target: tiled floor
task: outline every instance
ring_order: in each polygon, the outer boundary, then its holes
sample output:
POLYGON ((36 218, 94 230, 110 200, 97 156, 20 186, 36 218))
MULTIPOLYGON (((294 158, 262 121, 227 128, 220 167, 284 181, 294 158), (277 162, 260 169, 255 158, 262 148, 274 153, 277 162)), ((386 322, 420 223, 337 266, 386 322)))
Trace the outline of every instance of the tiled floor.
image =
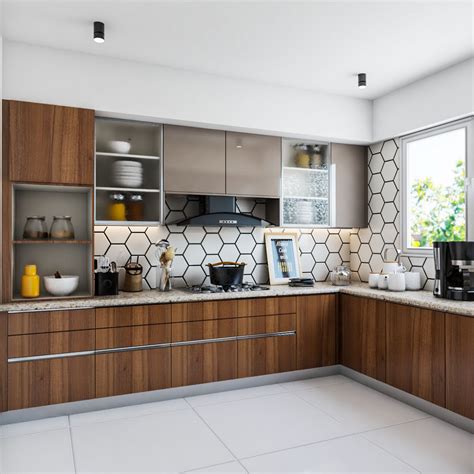
POLYGON ((80 473, 101 472, 370 472, 413 472, 474 473, 474 436, 393 399, 339 375, 327 377, 247 389, 44 420, 0 427, 0 472, 76 472, 80 473))

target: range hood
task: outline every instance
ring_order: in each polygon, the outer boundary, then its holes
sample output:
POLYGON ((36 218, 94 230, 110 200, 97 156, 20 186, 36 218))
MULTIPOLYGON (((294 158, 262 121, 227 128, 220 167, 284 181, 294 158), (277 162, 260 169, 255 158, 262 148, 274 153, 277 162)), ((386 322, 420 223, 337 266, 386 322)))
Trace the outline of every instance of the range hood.
POLYGON ((203 212, 197 216, 184 219, 173 224, 181 226, 218 226, 263 227, 271 225, 267 220, 236 212, 236 198, 231 196, 205 196, 203 203, 203 212))

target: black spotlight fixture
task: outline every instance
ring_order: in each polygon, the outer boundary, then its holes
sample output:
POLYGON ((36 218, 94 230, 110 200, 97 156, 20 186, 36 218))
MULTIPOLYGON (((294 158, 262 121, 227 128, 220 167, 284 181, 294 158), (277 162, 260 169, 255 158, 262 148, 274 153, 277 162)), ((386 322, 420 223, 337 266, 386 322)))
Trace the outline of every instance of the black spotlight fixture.
POLYGON ((93 38, 94 42, 99 43, 104 43, 105 39, 105 26, 103 22, 98 21, 94 21, 94 33, 93 38))
POLYGON ((367 87, 366 73, 359 73, 358 76, 358 87, 361 89, 363 89, 367 87))

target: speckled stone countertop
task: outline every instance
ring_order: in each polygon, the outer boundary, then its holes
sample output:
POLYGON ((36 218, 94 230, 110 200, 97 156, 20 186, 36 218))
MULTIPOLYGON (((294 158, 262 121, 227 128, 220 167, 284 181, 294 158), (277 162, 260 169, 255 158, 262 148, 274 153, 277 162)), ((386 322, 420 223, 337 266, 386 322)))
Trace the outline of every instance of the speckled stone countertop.
POLYGON ((295 288, 284 285, 270 286, 270 290, 252 292, 201 294, 192 293, 179 289, 164 293, 154 290, 145 291, 138 293, 126 293, 122 292, 117 296, 51 301, 34 301, 4 304, 0 306, 0 312, 7 311, 29 311, 90 308, 117 306, 187 302, 248 298, 321 294, 340 293, 379 299, 392 302, 474 317, 474 302, 460 302, 435 298, 430 291, 420 291, 392 292, 368 288, 368 284, 356 283, 346 287, 336 287, 326 283, 316 283, 312 288, 295 288))

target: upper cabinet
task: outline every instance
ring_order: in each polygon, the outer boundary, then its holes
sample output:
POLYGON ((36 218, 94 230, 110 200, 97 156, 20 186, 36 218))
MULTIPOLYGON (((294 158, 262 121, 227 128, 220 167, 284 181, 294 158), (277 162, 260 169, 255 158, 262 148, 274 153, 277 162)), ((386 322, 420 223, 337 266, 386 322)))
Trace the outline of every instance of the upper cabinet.
POLYGON ((224 131, 213 130, 179 126, 167 125, 164 128, 164 184, 166 192, 186 194, 225 194, 225 152, 226 148, 224 131))
POLYGON ((94 130, 94 111, 90 110, 51 105, 14 101, 3 101, 3 112, 4 148, 9 169, 8 173, 9 181, 48 184, 60 184, 93 185, 94 130))
POLYGON ((226 132, 226 194, 237 196, 267 197, 276 198, 280 196, 281 143, 281 138, 277 137, 233 132, 226 132))

